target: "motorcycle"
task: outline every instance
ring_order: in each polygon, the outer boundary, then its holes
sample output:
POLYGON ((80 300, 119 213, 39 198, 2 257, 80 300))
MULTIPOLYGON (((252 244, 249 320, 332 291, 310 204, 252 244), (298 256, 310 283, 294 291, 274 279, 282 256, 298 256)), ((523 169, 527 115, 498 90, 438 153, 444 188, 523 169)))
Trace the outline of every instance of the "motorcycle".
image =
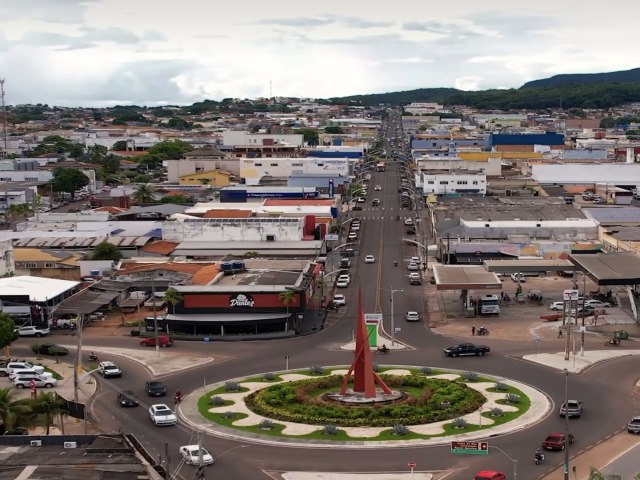
POLYGON ((93 353, 92 352, 89 356, 89 360, 97 362, 98 361, 98 357, 97 354, 93 353))
POLYGON ((536 465, 540 465, 544 460, 544 454, 541 452, 536 452, 534 455, 534 461, 536 465))
POLYGON ((488 329, 484 327, 480 327, 477 332, 477 335, 481 336, 485 336, 489 335, 489 331, 488 329))
POLYGON ((396 261, 394 261, 394 267, 397 267, 398 266, 398 262, 396 261))
POLYGON ((377 347, 376 352, 379 354, 388 354, 390 353, 390 349, 385 347, 377 347))

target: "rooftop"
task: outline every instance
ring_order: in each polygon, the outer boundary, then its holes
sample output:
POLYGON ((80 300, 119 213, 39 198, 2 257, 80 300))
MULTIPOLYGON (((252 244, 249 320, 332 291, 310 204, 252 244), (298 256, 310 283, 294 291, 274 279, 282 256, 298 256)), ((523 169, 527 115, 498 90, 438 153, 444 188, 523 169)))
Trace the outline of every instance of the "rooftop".
POLYGON ((0 278, 0 295, 24 295, 28 293, 31 302, 44 302, 74 288, 79 285, 79 282, 56 279, 31 276, 17 276, 13 277, 0 278))
POLYGON ((295 285, 297 282, 302 272, 264 269, 252 270, 232 275, 227 275, 223 277, 214 285, 219 286, 262 286, 267 285, 272 286, 281 285, 295 285))

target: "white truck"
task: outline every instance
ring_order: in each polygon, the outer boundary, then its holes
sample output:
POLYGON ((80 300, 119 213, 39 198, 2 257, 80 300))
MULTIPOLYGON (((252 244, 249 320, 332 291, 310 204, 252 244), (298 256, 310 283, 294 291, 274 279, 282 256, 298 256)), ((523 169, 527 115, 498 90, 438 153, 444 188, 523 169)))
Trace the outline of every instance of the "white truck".
POLYGON ((483 296, 479 300, 479 313, 482 315, 498 315, 500 312, 500 302, 498 296, 494 294, 488 294, 483 296))

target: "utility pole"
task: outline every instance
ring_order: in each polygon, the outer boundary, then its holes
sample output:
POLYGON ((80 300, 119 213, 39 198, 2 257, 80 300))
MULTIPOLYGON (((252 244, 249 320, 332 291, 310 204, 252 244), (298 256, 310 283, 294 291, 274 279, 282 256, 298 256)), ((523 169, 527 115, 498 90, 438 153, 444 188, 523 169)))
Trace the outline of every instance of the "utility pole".
POLYGON ((4 146, 5 154, 8 147, 8 142, 7 121, 6 114, 5 95, 4 86, 5 80, 0 78, 0 92, 1 102, 2 114, 3 128, 4 146))
POLYGON ((151 275, 152 291, 152 306, 153 310, 154 328, 155 346, 155 350, 156 358, 159 358, 160 354, 159 346, 158 333, 157 315, 156 310, 156 306, 155 297, 156 299, 155 290, 155 272, 151 275))
POLYGON ((568 391, 568 384, 569 372, 567 368, 564 369, 565 379, 564 406, 565 406, 565 430, 564 443, 565 441, 564 450, 564 480, 569 480, 569 432, 568 391))
POLYGON ((395 344, 395 330, 394 309, 394 293, 398 292, 402 292, 405 290, 399 289, 394 290, 392 287, 391 290, 391 306, 390 304, 391 312, 391 324, 392 346, 396 345, 395 344))
POLYGON ((78 393, 79 387, 79 372, 82 367, 81 357, 82 355, 82 331, 84 315, 80 314, 76 317, 77 327, 77 350, 75 366, 74 371, 74 400, 77 404, 79 401, 78 393))

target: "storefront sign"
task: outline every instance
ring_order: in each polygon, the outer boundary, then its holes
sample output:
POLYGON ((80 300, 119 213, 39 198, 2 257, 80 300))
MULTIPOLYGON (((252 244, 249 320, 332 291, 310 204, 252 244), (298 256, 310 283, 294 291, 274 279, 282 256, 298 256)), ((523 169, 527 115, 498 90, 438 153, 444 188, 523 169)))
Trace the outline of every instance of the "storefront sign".
POLYGON ((243 294, 235 294, 230 297, 229 306, 232 307, 254 307, 254 300, 252 296, 248 294, 243 294))

